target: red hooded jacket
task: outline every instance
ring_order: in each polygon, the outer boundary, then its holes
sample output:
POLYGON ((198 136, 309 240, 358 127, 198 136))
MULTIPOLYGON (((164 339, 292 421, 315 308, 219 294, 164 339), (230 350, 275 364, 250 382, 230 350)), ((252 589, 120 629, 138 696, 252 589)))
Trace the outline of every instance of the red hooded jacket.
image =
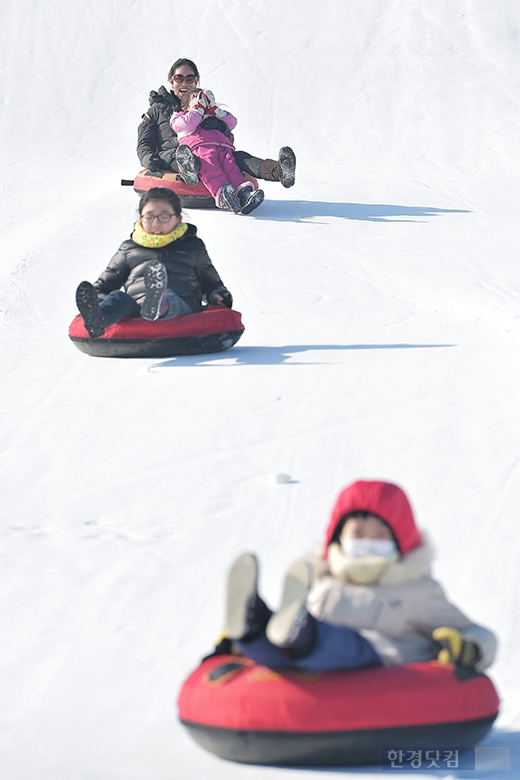
POLYGON ((327 550, 332 540, 335 530, 344 516, 352 512, 363 511, 373 514, 384 520, 391 529, 398 545, 401 555, 405 555, 421 543, 420 535, 416 525, 411 506, 404 492, 396 485, 380 481, 363 481, 359 480, 345 488, 339 495, 332 512, 331 517, 326 533, 324 558, 327 558, 327 550))

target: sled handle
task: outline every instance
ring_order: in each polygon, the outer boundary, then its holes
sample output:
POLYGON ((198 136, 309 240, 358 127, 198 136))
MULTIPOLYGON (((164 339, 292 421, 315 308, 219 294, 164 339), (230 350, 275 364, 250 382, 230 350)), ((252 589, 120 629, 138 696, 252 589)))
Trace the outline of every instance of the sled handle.
POLYGON ((133 186, 134 184, 134 180, 125 179, 121 179, 121 186, 133 186))

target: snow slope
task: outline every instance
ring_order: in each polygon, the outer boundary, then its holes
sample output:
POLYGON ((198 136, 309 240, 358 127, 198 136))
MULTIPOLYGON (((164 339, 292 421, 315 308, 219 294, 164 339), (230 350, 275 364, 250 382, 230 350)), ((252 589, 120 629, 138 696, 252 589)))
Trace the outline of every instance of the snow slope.
POLYGON ((262 590, 276 606, 285 567, 320 538, 337 491, 357 477, 393 479, 409 491, 420 522, 439 550, 435 571, 453 601, 500 636, 500 654, 491 674, 503 698, 500 719, 485 744, 512 747, 512 767, 520 768, 519 600, 520 410, 520 282, 518 264, 520 8, 511 0, 376 0, 192 1, 189 6, 124 0, 17 0, 3 14, 0 134, 1 189, 1 448, 0 761, 3 780, 126 780, 304 778, 308 772, 241 766, 220 761, 192 743, 176 720, 175 700, 182 681, 211 646, 222 624, 225 573, 235 554, 250 548, 262 557, 262 590), (266 183, 266 203, 248 219, 215 212, 188 212, 243 314, 246 331, 237 348, 219 355, 143 361, 96 360, 77 352, 66 337, 78 281, 96 278, 132 226, 137 198, 118 183, 138 171, 134 134, 151 88, 158 88, 178 55, 195 59, 203 81, 238 116, 237 145, 263 157, 289 142, 298 154, 297 184, 290 190, 266 183), (290 473, 291 484, 271 484, 270 473, 290 473))

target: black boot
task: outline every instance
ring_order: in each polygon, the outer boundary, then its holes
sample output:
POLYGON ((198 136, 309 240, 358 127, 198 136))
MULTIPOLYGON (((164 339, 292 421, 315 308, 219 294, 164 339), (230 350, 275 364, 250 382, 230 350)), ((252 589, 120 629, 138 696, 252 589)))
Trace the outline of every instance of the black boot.
POLYGON ((76 291, 76 303, 79 311, 82 317, 86 328, 91 338, 99 338, 105 333, 105 325, 102 312, 99 305, 99 300, 97 292, 93 285, 87 281, 82 281, 79 285, 76 291))
POLYGON ((177 147, 175 155, 178 169, 180 174, 188 186, 195 186, 199 181, 200 160, 195 156, 189 146, 182 144, 177 147))
POLYGON ((241 211, 240 213, 245 215, 249 214, 259 206, 263 201, 265 196, 263 191, 260 189, 254 189, 252 185, 245 185, 238 190, 237 193, 238 199, 241 206, 241 211))
POLYGON ((281 147, 277 161, 269 159, 264 160, 259 167, 258 178, 269 181, 279 181, 286 188, 292 187, 295 182, 295 173, 296 159, 293 150, 289 147, 281 147))
POLYGON ((264 630, 271 613, 258 594, 257 590, 258 582, 258 562, 254 555, 245 553, 236 560, 231 568, 228 576, 227 591, 226 622, 225 634, 229 639, 248 641, 260 635, 264 630))
POLYGON ((168 280, 166 268, 161 261, 157 260, 149 263, 144 272, 144 280, 146 291, 145 299, 141 307, 141 317, 146 320, 151 321, 155 321, 162 315, 168 280))
POLYGON ((281 147, 278 160, 281 171, 280 181, 285 188, 289 188, 293 186, 295 182, 295 172, 296 160, 294 152, 290 147, 281 147))
POLYGON ((254 191, 253 185, 248 183, 249 184, 244 184, 239 187, 237 191, 237 195, 241 208, 245 206, 248 200, 254 191))
POLYGON ((224 210, 229 210, 237 214, 241 212, 241 206, 235 190, 230 183, 226 183, 221 188, 218 194, 218 207, 224 210))
POLYGON ((273 645, 289 650, 291 658, 300 658, 308 654, 313 649, 315 638, 315 631, 314 618, 307 612, 306 605, 307 597, 312 584, 312 568, 306 561, 298 561, 292 565, 286 576, 280 609, 270 618, 266 630, 266 636, 273 645))

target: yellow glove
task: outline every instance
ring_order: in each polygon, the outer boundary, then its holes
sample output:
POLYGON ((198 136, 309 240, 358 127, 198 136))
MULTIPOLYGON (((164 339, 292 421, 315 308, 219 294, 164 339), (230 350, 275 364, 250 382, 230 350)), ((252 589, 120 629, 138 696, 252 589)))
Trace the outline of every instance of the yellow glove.
POLYGON ((228 637, 225 628, 218 636, 215 645, 215 649, 213 655, 215 654, 220 655, 224 654, 241 655, 237 648, 228 637))
POLYGON ((479 651, 476 645, 470 641, 464 639, 462 635, 458 630, 447 627, 440 627, 435 629, 432 635, 433 639, 440 644, 442 648, 439 653, 437 659, 441 664, 452 664, 456 666, 473 667, 479 659, 480 655, 479 651))

